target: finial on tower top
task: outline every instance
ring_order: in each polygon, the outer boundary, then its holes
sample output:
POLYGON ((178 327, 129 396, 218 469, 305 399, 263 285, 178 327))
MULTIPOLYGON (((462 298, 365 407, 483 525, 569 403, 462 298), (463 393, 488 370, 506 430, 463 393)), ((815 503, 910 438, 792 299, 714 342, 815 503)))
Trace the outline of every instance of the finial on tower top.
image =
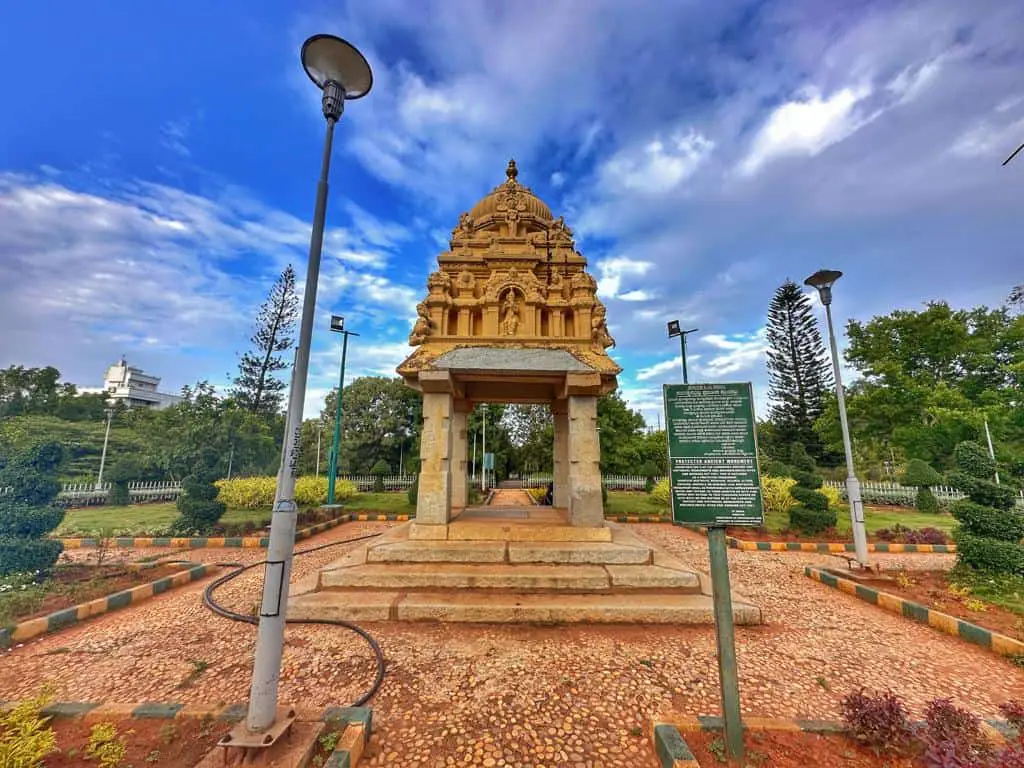
POLYGON ((506 171, 506 173, 508 180, 513 181, 517 178, 518 172, 514 159, 510 159, 506 171))

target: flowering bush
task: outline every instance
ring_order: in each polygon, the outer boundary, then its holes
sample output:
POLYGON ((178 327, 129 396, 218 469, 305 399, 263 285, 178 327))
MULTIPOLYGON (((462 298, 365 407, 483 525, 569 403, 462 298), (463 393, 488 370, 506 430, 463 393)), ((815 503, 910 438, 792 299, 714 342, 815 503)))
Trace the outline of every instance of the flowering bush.
POLYGON ((669 480, 666 478, 659 481, 653 488, 650 495, 657 502, 667 507, 670 507, 670 485, 669 480))
MULTIPOLYGON (((247 477, 228 480, 219 480, 216 484, 219 490, 218 499, 230 508, 237 509, 270 509, 273 505, 276 489, 276 477, 247 477)), ((327 477, 303 476, 296 479, 295 500, 299 506, 317 506, 326 503, 328 482, 327 477)), ((358 492, 354 482, 338 479, 335 484, 335 502, 342 502, 354 496, 358 492)))
POLYGON ((765 514, 787 514, 791 508, 797 502, 789 492, 796 484, 796 480, 789 477, 777 477, 765 474, 761 479, 762 496, 765 514))
POLYGON ((912 544, 948 544, 949 538, 945 532, 933 527, 926 527, 919 529, 913 529, 897 523, 892 529, 879 529, 874 536, 881 541, 912 544))

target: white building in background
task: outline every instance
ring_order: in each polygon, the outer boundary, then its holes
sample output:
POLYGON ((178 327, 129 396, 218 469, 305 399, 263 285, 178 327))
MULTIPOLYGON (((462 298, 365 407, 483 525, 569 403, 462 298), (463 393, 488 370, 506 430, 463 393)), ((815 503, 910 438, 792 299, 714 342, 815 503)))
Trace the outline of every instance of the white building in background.
POLYGON ((130 366, 123 357, 115 364, 109 367, 105 375, 103 388, 80 388, 81 392, 105 393, 108 397, 108 401, 112 404, 122 403, 130 408, 141 407, 161 409, 174 405, 182 400, 180 396, 157 391, 161 378, 145 373, 139 368, 130 366))

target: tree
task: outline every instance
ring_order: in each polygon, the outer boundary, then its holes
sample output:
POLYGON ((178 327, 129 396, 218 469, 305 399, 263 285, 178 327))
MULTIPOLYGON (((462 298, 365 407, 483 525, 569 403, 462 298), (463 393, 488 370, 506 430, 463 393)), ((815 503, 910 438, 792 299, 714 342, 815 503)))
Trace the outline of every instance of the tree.
POLYGON ((1024 310, 1024 284, 1021 284, 1014 287, 1011 291, 1008 297, 1007 302, 1011 305, 1015 306, 1019 310, 1024 310))
MULTIPOLYGON (((921 311, 899 310, 864 323, 848 322, 846 359, 864 377, 848 388, 847 407, 856 454, 888 458, 890 448, 941 469, 951 468, 955 446, 962 441, 983 438, 984 422, 988 422, 1001 459, 1007 467, 1024 457, 1024 410, 1020 406, 1020 393, 1024 388, 1024 315, 1014 317, 1006 308, 991 310, 985 307, 955 311, 944 302, 931 302, 921 311)), ((841 447, 838 412, 832 403, 818 423, 818 431, 831 447, 841 447)))
MULTIPOLYGON (((344 432, 339 466, 345 471, 366 474, 381 459, 391 466, 408 465, 409 458, 417 456, 422 417, 422 398, 420 394, 406 386, 400 378, 374 377, 359 377, 347 385, 344 390, 342 420, 344 432)), ((323 437, 329 447, 334 429, 337 389, 328 393, 321 416, 323 423, 323 437)))
POLYGON ((608 474, 628 474, 638 472, 645 461, 645 421, 639 411, 631 410, 619 392, 615 391, 599 398, 597 404, 597 419, 601 451, 601 472, 608 474))
POLYGON ((233 381, 234 385, 231 394, 243 409, 255 414, 275 415, 281 412, 285 382, 275 377, 275 373, 288 369, 290 365, 281 354, 292 348, 294 341, 293 335, 298 314, 299 301, 295 289, 295 272, 289 264, 272 287, 267 299, 261 306, 256 319, 256 329, 251 339, 254 348, 244 354, 239 363, 239 372, 233 381))
POLYGON ((825 395, 832 386, 833 379, 816 319, 813 314, 811 301, 794 282, 788 280, 776 290, 768 311, 767 336, 769 343, 767 362, 770 386, 769 395, 774 404, 771 408, 770 417, 774 427, 774 438, 781 443, 801 442, 810 447, 811 454, 821 457, 822 450, 813 426, 822 413, 825 395))
POLYGON ((53 503, 61 487, 57 479, 58 469, 63 459, 63 449, 59 443, 48 442, 32 446, 13 456, 0 458, 0 486, 11 489, 0 498, 0 575, 17 572, 49 571, 64 548, 59 540, 47 538, 47 534, 58 526, 64 518, 64 510, 53 503))
POLYGON ((789 473, 797 482, 790 490, 790 495, 798 502, 788 511, 790 528, 809 535, 816 535, 835 527, 838 518, 835 510, 829 509, 829 498, 818 491, 823 485, 821 477, 815 473, 816 465, 814 460, 808 453, 802 443, 797 442, 792 444, 789 459, 789 473))
POLYGON ((553 468, 553 418, 549 407, 545 405, 525 405, 513 404, 506 407, 502 416, 501 423, 507 433, 514 450, 514 458, 517 470, 522 473, 549 471, 553 468))
POLYGON ((70 384, 59 384, 60 373, 57 368, 50 366, 42 368, 25 368, 21 366, 11 366, 0 371, 0 418, 21 415, 52 415, 56 413, 62 398, 72 397, 76 394, 74 386, 70 384))

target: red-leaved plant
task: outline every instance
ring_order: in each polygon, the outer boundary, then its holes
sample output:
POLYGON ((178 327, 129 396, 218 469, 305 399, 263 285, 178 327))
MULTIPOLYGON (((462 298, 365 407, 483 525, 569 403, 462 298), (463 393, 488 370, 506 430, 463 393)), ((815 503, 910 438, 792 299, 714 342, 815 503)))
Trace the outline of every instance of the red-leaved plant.
POLYGON ((950 699, 935 699, 927 705, 923 730, 920 737, 926 748, 924 759, 926 768, 971 768, 988 765, 993 753, 991 746, 982 730, 980 718, 968 711, 954 705, 950 699))
POLYGON ((857 741, 871 748, 878 754, 885 752, 903 752, 911 742, 911 728, 907 710, 902 700, 891 691, 869 693, 863 688, 858 691, 848 694, 841 702, 844 724, 849 734, 857 741))

